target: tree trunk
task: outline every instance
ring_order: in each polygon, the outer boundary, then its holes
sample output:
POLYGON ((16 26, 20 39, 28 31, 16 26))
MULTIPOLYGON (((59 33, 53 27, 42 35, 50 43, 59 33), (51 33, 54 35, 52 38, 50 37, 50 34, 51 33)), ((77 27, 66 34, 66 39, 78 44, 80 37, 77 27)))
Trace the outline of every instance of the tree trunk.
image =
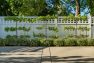
POLYGON ((76 2, 76 14, 74 15, 78 16, 80 13, 80 0, 75 0, 76 2))

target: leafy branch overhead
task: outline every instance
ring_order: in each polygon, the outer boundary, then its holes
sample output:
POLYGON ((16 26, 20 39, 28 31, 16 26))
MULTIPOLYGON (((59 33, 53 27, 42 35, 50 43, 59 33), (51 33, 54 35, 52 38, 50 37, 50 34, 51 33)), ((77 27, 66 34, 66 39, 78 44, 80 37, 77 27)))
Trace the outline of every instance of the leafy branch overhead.
POLYGON ((94 1, 92 0, 0 0, 0 16, 48 16, 46 15, 55 16, 67 16, 72 13, 73 15, 78 16, 79 14, 86 13, 86 15, 90 13, 92 15, 94 15, 94 7, 93 9, 94 5, 94 3, 93 5, 94 1))

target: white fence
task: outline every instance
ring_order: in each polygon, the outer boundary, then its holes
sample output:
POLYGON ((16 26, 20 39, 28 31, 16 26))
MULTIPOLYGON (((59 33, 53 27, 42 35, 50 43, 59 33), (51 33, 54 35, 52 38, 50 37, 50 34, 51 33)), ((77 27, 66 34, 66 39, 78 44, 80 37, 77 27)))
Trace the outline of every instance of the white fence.
MULTIPOLYGON (((93 27, 94 23, 94 17, 89 16, 87 20, 85 21, 81 20, 77 21, 73 20, 74 21, 69 20, 65 21, 64 22, 63 17, 58 17, 58 19, 52 19, 48 21, 47 20, 45 24, 45 21, 37 21, 33 23, 25 22, 17 22, 17 23, 13 21, 6 21, 5 22, 4 17, 0 17, 0 37, 3 38, 4 38, 8 35, 16 35, 17 33, 18 36, 23 35, 29 35, 31 37, 35 37, 33 36, 35 32, 35 34, 37 34, 41 33, 47 36, 48 37, 56 35, 60 37, 64 37, 70 35, 77 35, 75 34, 80 35, 87 35, 91 38, 92 37, 93 39, 94 35, 94 31, 93 33, 94 29, 94 25, 93 27), (17 27, 25 27, 23 26, 28 27, 30 27, 30 31, 26 32, 21 30, 19 31, 20 30, 15 31, 11 32, 13 31, 6 32, 5 29, 7 27, 16 27, 16 23, 17 25, 17 27), (70 26, 68 27, 73 26, 77 28, 78 27, 82 26, 83 27, 87 27, 91 29, 89 31, 85 31, 77 30, 78 29, 74 30, 65 30, 65 26, 66 27, 70 26), (59 32, 55 32, 47 29, 50 27, 57 27, 58 31, 59 32), (40 29, 35 29, 38 27, 43 27, 43 29, 39 30, 40 29)), ((33 18, 32 16, 31 18, 33 18)))

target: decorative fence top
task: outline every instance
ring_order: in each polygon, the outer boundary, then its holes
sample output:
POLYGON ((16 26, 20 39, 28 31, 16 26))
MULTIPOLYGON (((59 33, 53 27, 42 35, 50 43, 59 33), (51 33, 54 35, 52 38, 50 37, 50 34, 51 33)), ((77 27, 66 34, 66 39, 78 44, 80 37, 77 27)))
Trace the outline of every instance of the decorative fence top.
MULTIPOLYGON (((59 17, 56 19, 52 19, 46 20, 46 23, 45 21, 41 21, 39 20, 32 23, 27 21, 28 22, 23 22, 23 23, 32 24, 46 24, 44 23, 49 24, 91 24, 89 23, 94 24, 94 17, 90 17, 92 18, 88 17, 87 20, 72 20, 70 19, 64 20, 64 17, 59 17)), ((6 21, 5 22, 4 17, 0 17, 0 24, 7 24, 9 23, 12 24, 17 22, 11 21, 6 21)), ((17 21, 18 24, 22 23, 22 22, 17 21)), ((32 18, 32 19, 36 17, 30 17, 28 18, 32 18)))

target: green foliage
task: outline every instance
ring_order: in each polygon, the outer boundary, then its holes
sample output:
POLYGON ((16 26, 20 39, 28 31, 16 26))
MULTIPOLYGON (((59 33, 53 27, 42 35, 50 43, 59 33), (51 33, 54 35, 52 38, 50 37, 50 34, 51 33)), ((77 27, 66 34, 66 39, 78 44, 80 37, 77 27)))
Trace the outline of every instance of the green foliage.
POLYGON ((79 38, 85 38, 89 37, 89 35, 85 35, 81 34, 78 36, 76 37, 79 38))
POLYGON ((80 39, 81 38, 88 38, 90 36, 88 35, 82 35, 84 34, 77 35, 73 35, 71 34, 65 37, 70 38, 75 38, 75 37, 80 39))
POLYGON ((87 0, 87 3, 90 9, 90 13, 93 17, 94 15, 94 0, 87 0))
POLYGON ((13 37, 9 37, 4 39, 0 39, 0 46, 35 46, 33 47, 38 46, 94 46, 94 39, 80 38, 62 38, 54 39, 50 39, 46 38, 48 39, 44 38, 39 38, 29 39, 24 37, 20 37, 18 38, 11 36, 13 37))
POLYGON ((65 44, 63 45, 68 46, 72 45, 70 46, 76 46, 77 44, 77 39, 73 38, 69 38, 65 39, 65 44))
POLYGON ((0 46, 5 46, 4 41, 5 40, 0 38, 0 46))
POLYGON ((13 37, 9 38, 3 39, 0 40, 1 41, 0 45, 3 46, 12 46, 12 45, 16 46, 16 42, 17 43, 15 38, 13 37))
POLYGON ((43 29, 43 26, 39 26, 41 27, 36 27, 36 29, 41 30, 43 29))
POLYGON ((49 27, 47 28, 51 31, 58 32, 58 28, 56 27, 49 27))
POLYGON ((17 36, 16 35, 10 36, 12 35, 7 35, 6 38, 12 38, 12 37, 16 38, 17 36))
MULTIPOLYGON (((28 35, 22 35, 18 36, 20 38, 30 38, 30 36, 28 35)), ((11 35, 7 35, 6 38, 11 38, 12 37, 17 38, 17 37, 16 35, 12 35, 11 37, 11 35)))
POLYGON ((3 20, 8 21, 12 21, 19 22, 17 21, 22 22, 31 22, 32 23, 36 21, 36 18, 32 18, 34 19, 22 16, 7 16, 3 18, 5 19, 3 20))
POLYGON ((0 0, 0 16, 6 16, 11 15, 12 16, 14 14, 10 11, 10 7, 8 3, 7 4, 7 0, 0 0))
POLYGON ((61 16, 62 15, 66 15, 67 14, 66 9, 63 5, 62 6, 60 0, 55 0, 53 4, 55 6, 51 8, 48 8, 48 6, 45 0, 0 0, 0 4, 1 8, 0 6, 0 12, 3 12, 1 13, 0 14, 1 15, 6 16, 4 15, 13 16, 24 16, 22 15, 27 16, 40 16, 53 15, 57 15, 61 16))
POLYGON ((5 39, 0 39, 0 46, 39 46, 40 45, 40 41, 36 39, 33 39, 21 38, 10 37, 5 39))
MULTIPOLYGON (((90 28, 83 26, 79 26, 77 29, 78 30, 85 31, 89 31, 90 29, 90 28)), ((73 26, 66 26, 65 25, 64 30, 67 30, 74 31, 76 28, 73 26)))
POLYGON ((94 39, 89 39, 88 42, 88 46, 94 46, 94 39))
POLYGON ((17 27, 19 28, 13 27, 5 27, 5 31, 8 31, 6 32, 11 31, 21 30, 26 31, 30 31, 31 28, 29 26, 28 28, 24 27, 17 27))
POLYGON ((35 46, 33 47, 37 46, 40 46, 41 43, 40 43, 39 39, 31 39, 29 46, 35 46))
POLYGON ((82 26, 80 26, 79 25, 78 30, 85 31, 89 31, 90 29, 90 28, 82 26))
POLYGON ((14 27, 10 27, 10 31, 15 31, 17 29, 14 27))
POLYGON ((54 39, 54 46, 63 46, 65 44, 65 40, 61 39, 54 39))
POLYGON ((38 39, 40 43, 40 46, 54 46, 54 39, 49 39, 43 38, 45 39, 41 38, 39 39, 38 39))
POLYGON ((46 38, 42 39, 44 38, 40 38, 38 39, 40 42, 40 46, 47 46, 46 42, 46 38))
POLYGON ((21 35, 18 37, 23 38, 30 38, 30 36, 28 35, 21 35))
POLYGON ((42 14, 42 10, 46 8, 46 5, 45 0, 37 0, 39 1, 33 0, 7 0, 8 3, 10 7, 11 12, 15 15, 18 16, 24 16, 22 15, 29 16, 33 16, 37 15, 38 16, 41 12, 42 14))
MULTIPOLYGON (((2 16, 6 16, 4 15, 10 16, 8 15, 13 16, 13 15, 16 16, 24 16, 22 15, 27 16, 41 16, 42 14, 42 16, 46 15, 44 16, 49 15, 55 15, 62 16, 63 14, 63 16, 67 15, 66 9, 64 5, 63 7, 61 0, 54 0, 53 5, 53 7, 52 8, 48 8, 45 0, 0 0, 0 7, 1 5, 0 10, 1 13, 0 14, 2 16)), ((86 0, 88 5, 87 8, 89 5, 90 11, 90 12, 93 16, 94 14, 94 10, 93 12, 94 8, 93 9, 94 5, 94 3, 93 5, 94 1, 92 0, 86 0)), ((78 0, 80 1, 76 0, 74 1, 77 1, 81 8, 84 7, 82 6, 87 4, 83 1, 85 0, 78 0), (80 3, 78 2, 81 1, 80 3)), ((67 3, 72 5, 72 7, 76 8, 77 4, 75 3, 72 4, 71 3, 70 0, 65 0, 65 3, 67 3)))
POLYGON ((7 16, 3 19, 5 19, 5 21, 16 21, 21 20, 16 16, 7 16))
POLYGON ((57 16, 52 16, 49 15, 45 16, 40 16, 35 19, 39 20, 44 21, 57 18, 57 16))
POLYGON ((54 42, 53 39, 48 39, 45 41, 45 45, 48 46, 54 46, 54 42))
POLYGON ((88 40, 84 38, 85 39, 81 38, 83 39, 79 39, 77 42, 77 45, 80 46, 84 46, 88 45, 88 40))
POLYGON ((9 27, 6 27, 5 30, 7 33, 9 31, 9 27))
POLYGON ((80 16, 80 20, 87 21, 88 18, 85 16, 80 16))
MULTIPOLYGON (((28 18, 23 16, 21 17, 13 16, 9 16, 4 18, 6 22, 7 21, 14 21, 25 22, 29 22, 33 23, 33 22, 41 20, 39 21, 45 21, 45 24, 47 20, 48 21, 52 19, 57 19, 59 17, 55 16, 51 16, 47 15, 48 16, 41 16, 31 19, 33 18, 28 18)), ((63 16, 63 21, 81 21, 79 20, 87 21, 87 17, 85 16, 76 16, 76 17, 72 15, 68 16, 63 16)))
POLYGON ((87 21, 87 17, 85 16, 76 16, 76 17, 72 15, 68 16, 65 16, 63 17, 63 21, 68 21, 66 20, 73 21, 81 21, 79 20, 87 21))
POLYGON ((18 38, 17 41, 17 45, 20 46, 27 46, 30 41, 29 39, 23 38, 18 38))
POLYGON ((18 30, 29 31, 30 31, 30 27, 26 28, 27 27, 19 27, 18 30))
POLYGON ((51 10, 53 13, 53 15, 63 16, 67 15, 66 8, 66 7, 62 5, 61 0, 54 0, 53 4, 53 8, 51 10))
POLYGON ((35 34, 34 32, 33 36, 35 37, 39 37, 41 38, 45 37, 45 34, 41 33, 35 34))
POLYGON ((39 20, 43 21, 47 21, 48 20, 57 18, 57 16, 52 16, 46 15, 48 16, 41 16, 34 18, 30 18, 22 16, 17 16, 19 17, 15 16, 10 16, 4 17, 5 21, 13 21, 26 22, 31 22, 32 23, 39 20))
POLYGON ((76 28, 73 26, 66 26, 65 25, 64 30, 73 30, 73 32, 76 28))
POLYGON ((48 37, 51 38, 55 39, 59 38, 59 36, 53 35, 48 37))
POLYGON ((6 32, 11 31, 16 31, 16 27, 5 27, 5 31, 8 31, 6 32))

